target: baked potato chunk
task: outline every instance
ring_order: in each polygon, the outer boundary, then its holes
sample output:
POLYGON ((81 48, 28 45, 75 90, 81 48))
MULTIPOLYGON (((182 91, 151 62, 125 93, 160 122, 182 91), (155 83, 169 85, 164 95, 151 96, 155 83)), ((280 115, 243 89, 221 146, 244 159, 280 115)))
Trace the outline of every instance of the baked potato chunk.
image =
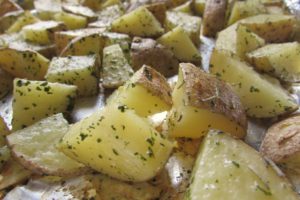
POLYGON ((223 29, 225 25, 225 22, 226 18, 225 18, 227 2, 226 0, 207 0, 205 4, 205 7, 203 17, 202 34, 205 36, 211 37, 215 37, 217 33, 223 29))
POLYGON ((241 103, 240 99, 235 93, 229 85, 213 76, 208 74, 191 64, 181 62, 179 70, 179 77, 172 94, 173 106, 166 120, 168 129, 167 132, 170 137, 179 137, 200 138, 205 135, 206 135, 209 129, 218 129, 229 132, 229 133, 238 138, 242 138, 245 136, 247 127, 247 121, 245 111, 241 103))
POLYGON ((299 53, 300 55, 300 44, 297 42, 289 42, 291 43, 269 44, 267 45, 248 53, 247 56, 249 62, 257 69, 264 72, 269 73, 284 81, 289 82, 300 82, 300 70, 299 66, 300 60, 299 53))
POLYGON ((169 157, 174 144, 162 136, 153 128, 148 124, 147 120, 140 117, 132 111, 123 106, 111 105, 83 120, 73 125, 63 138, 61 143, 60 148, 64 153, 72 158, 81 162, 100 172, 121 180, 137 182, 148 180, 156 175, 164 165, 169 157))
POLYGON ((154 16, 148 9, 144 7, 141 7, 136 9, 131 12, 124 15, 112 22, 111 29, 115 32, 124 33, 132 36, 149 37, 155 37, 159 36, 163 34, 164 30, 159 22, 154 16))
POLYGON ((82 16, 77 15, 65 12, 60 12, 55 14, 54 13, 53 19, 57 21, 61 21, 65 24, 67 28, 71 30, 76 29, 83 28, 87 26, 87 18, 82 16))
POLYGON ((133 75, 130 80, 127 81, 124 86, 119 87, 119 89, 115 91, 107 101, 108 104, 115 104, 127 107, 135 110, 137 114, 143 117, 146 117, 156 113, 162 112, 170 109, 172 104, 171 93, 171 89, 165 78, 159 73, 152 68, 145 65, 133 75))
POLYGON ((198 65, 201 61, 201 57, 200 53, 193 43, 189 36, 184 30, 184 29, 179 26, 166 33, 159 38, 157 39, 158 43, 159 43, 169 48, 174 54, 177 59, 183 62, 192 62, 198 65))
POLYGON ((0 33, 4 33, 12 24, 14 24, 17 19, 24 14, 24 11, 20 10, 18 11, 16 11, 7 13, 4 15, 0 17, 0 33))
POLYGON ((11 149, 13 155, 15 159, 25 167, 33 172, 40 174, 44 174, 58 176, 69 176, 84 173, 85 166, 72 159, 68 157, 57 149, 56 147, 60 140, 65 134, 68 130, 69 126, 68 122, 64 118, 61 113, 49 117, 42 120, 24 129, 15 132, 7 136, 8 145, 11 149))
POLYGON ((11 91, 13 84, 13 78, 10 74, 5 71, 4 72, 1 68, 0 71, 0 99, 1 99, 5 96, 11 91))
POLYGON ((19 17, 17 19, 6 31, 8 33, 12 33, 19 32, 24 26, 35 23, 41 21, 38 18, 33 15, 28 11, 27 11, 19 17))
POLYGON ((115 45, 108 46, 103 49, 102 74, 101 72, 103 87, 108 88, 116 88, 124 84, 134 73, 133 69, 132 69, 127 60, 119 44, 113 44, 115 45))
POLYGON ((165 76, 168 77, 175 75, 178 71, 179 62, 178 61, 175 57, 172 51, 166 47, 158 43, 154 40, 149 38, 145 38, 135 37, 132 42, 131 47, 130 55, 131 57, 131 63, 134 70, 136 71, 141 68, 144 64, 147 65, 151 66, 156 70, 165 76))
POLYGON ((28 49, 24 49, 12 48, 6 47, 8 48, 0 48, 0 67, 11 74, 12 75, 16 77, 23 78, 40 80, 43 79, 47 71, 49 63, 49 60, 40 54, 34 51, 28 49))
POLYGON ((211 58, 210 65, 210 71, 221 79, 229 83, 241 99, 241 101, 246 110, 247 114, 252 117, 261 118, 267 118, 285 114, 290 113, 296 110, 299 107, 287 93, 284 89, 277 85, 272 84, 257 73, 250 65, 245 62, 241 61, 238 57, 228 52, 220 50, 214 50, 211 58))
POLYGON ((278 169, 274 164, 267 161, 259 155, 260 154, 246 144, 239 140, 233 138, 224 133, 220 133, 219 131, 211 131, 201 145, 199 152, 192 174, 190 181, 191 184, 185 195, 185 200, 213 200, 218 199, 229 200, 236 199, 251 200, 255 199, 260 200, 297 200, 299 197, 285 177, 282 177, 282 173, 278 174, 278 169))
POLYGON ((300 136, 299 132, 300 128, 300 116, 296 115, 288 118, 272 125, 267 131, 260 148, 260 152, 265 156, 269 158, 276 163, 282 166, 283 170, 291 170, 295 172, 300 173, 300 149, 299 142, 300 136))
POLYGON ((44 118, 52 115, 58 113, 62 112, 66 113, 72 109, 77 90, 76 86, 67 85, 58 83, 49 83, 45 81, 31 81, 23 79, 15 79, 14 82, 13 99, 14 97, 12 108, 13 106, 13 115, 12 126, 14 131, 24 128, 44 118))
POLYGON ((85 96, 90 96, 95 95, 98 93, 99 65, 98 60, 96 55, 91 55, 87 56, 78 56, 58 57, 54 57, 51 62, 47 73, 45 77, 47 81, 55 83, 55 82, 78 86, 78 96, 82 97, 85 96))
POLYGON ((43 22, 39 22, 29 25, 23 27, 21 33, 24 39, 27 41, 43 45, 45 45, 53 43, 54 39, 54 32, 63 30, 66 28, 64 24, 62 22, 48 21, 41 21, 43 22))

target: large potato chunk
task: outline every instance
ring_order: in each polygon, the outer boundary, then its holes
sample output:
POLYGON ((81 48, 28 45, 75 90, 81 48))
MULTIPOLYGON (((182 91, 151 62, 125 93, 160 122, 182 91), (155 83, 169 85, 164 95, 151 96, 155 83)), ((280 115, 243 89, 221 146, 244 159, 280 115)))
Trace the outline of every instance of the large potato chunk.
POLYGON ((47 71, 49 63, 49 60, 40 54, 32 50, 27 49, 7 48, 1 48, 0 51, 0 67, 16 77, 22 78, 33 79, 39 79, 37 80, 43 79, 47 71))
POLYGON ((123 106, 112 105, 104 108, 102 111, 95 113, 89 117, 73 125, 63 138, 60 147, 65 154, 83 163, 100 172, 121 180, 138 182, 148 180, 156 175, 160 171, 167 160, 172 150, 173 144, 162 136, 153 128, 148 124, 147 120, 140 117, 130 110, 123 106))
POLYGON ((76 97, 77 87, 58 83, 49 83, 45 81, 31 81, 23 79, 15 79, 14 82, 13 98, 14 96, 13 105, 13 117, 12 124, 13 130, 17 130, 28 126, 44 118, 52 115, 56 113, 70 111, 74 102, 74 98, 76 97))
POLYGON ((179 77, 172 95, 173 101, 173 107, 168 116, 166 121, 168 126, 168 134, 172 137, 182 137, 199 138, 206 134, 211 129, 219 129, 228 132, 234 136, 242 139, 246 133, 247 123, 246 114, 238 96, 234 92, 229 85, 208 74, 196 67, 190 64, 181 63, 179 70, 179 77))
POLYGON ((299 143, 300 137, 300 115, 288 118, 273 125, 268 129, 265 137, 260 148, 261 153, 272 160, 276 163, 281 165, 285 170, 291 170, 295 172, 300 173, 300 147, 299 143))
POLYGON ((270 44, 251 52, 247 54, 248 61, 254 65, 258 70, 269 73, 284 81, 289 82, 300 82, 300 66, 299 68, 300 60, 300 44, 297 42, 290 42, 292 43, 270 44))
POLYGON ((62 114, 58 114, 42 120, 24 129, 15 132, 7 136, 8 145, 10 146, 13 155, 23 166, 32 171, 39 174, 44 174, 60 176, 65 176, 77 174, 81 173, 84 166, 68 157, 57 149, 56 146, 61 138, 65 135, 69 128, 68 122, 63 118, 62 114))
POLYGON ((111 27, 113 31, 128 34, 132 36, 151 37, 156 37, 161 35, 164 31, 160 24, 150 11, 148 10, 144 7, 140 7, 133 11, 120 17, 113 22, 111 27))
POLYGON ((148 66, 144 65, 141 69, 136 72, 127 83, 112 94, 108 101, 108 104, 114 104, 125 105, 130 108, 135 110, 137 114, 144 117, 170 109, 172 104, 171 95, 171 89, 164 77, 152 68, 148 66))
POLYGON ((273 164, 269 163, 260 156, 259 153, 241 141, 234 139, 223 133, 211 132, 206 138, 202 144, 192 173, 191 184, 186 193, 185 200, 214 200, 218 199, 227 200, 239 199, 246 200, 298 200, 299 196, 294 192, 290 183, 283 177, 277 173, 278 169, 273 164))
POLYGON ((89 56, 80 56, 58 57, 54 57, 51 62, 47 73, 45 77, 47 81, 52 82, 56 82, 73 85, 76 85, 78 89, 78 96, 91 96, 97 94, 98 90, 98 74, 99 68, 96 55, 91 55, 89 56))
POLYGON ((175 57, 172 51, 166 47, 158 43, 154 40, 149 38, 143 38, 135 37, 131 45, 131 51, 130 53, 131 57, 131 61, 133 69, 137 71, 139 69, 145 64, 151 66, 156 70, 165 76, 168 77, 175 75, 178 71, 179 62, 178 61, 175 57))
POLYGON ((253 68, 246 63, 242 61, 237 57, 225 51, 219 50, 215 50, 212 55, 210 63, 210 71, 221 79, 229 83, 241 99, 241 101, 245 108, 248 115, 252 117, 262 118, 273 117, 287 113, 290 113, 296 110, 298 106, 288 94, 279 85, 274 85, 266 80, 255 71, 254 72, 253 68))

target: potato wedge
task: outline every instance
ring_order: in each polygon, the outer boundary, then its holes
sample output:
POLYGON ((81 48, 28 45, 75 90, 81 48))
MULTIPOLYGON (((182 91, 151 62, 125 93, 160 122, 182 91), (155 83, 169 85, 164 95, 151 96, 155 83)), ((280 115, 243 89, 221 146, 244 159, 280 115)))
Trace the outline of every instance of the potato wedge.
POLYGON ((207 0, 205 4, 205 7, 203 17, 202 34, 205 36, 211 37, 215 37, 217 33, 218 32, 222 30, 225 25, 225 18, 227 2, 226 0, 207 0))
POLYGON ((108 46, 103 49, 102 73, 101 76, 104 89, 105 88, 116 88, 122 85, 127 81, 130 79, 130 78, 134 73, 133 69, 132 69, 127 60, 119 44, 113 44, 115 45, 108 46))
POLYGON ((229 83, 233 87, 234 91, 238 94, 241 99, 242 103, 246 110, 247 114, 252 117, 261 118, 267 118, 285 114, 290 113, 297 110, 298 106, 293 100, 287 93, 284 89, 277 85, 274 85, 266 80, 255 71, 254 71, 250 65, 242 61, 234 55, 226 51, 218 50, 214 50, 211 58, 210 65, 210 71, 221 79, 229 83))
POLYGON ((167 132, 170 137, 179 137, 200 138, 205 135, 206 135, 209 129, 218 129, 229 132, 229 133, 238 138, 242 138, 246 135, 247 121, 245 111, 241 103, 240 99, 235 93, 229 85, 213 76, 208 74, 191 64, 181 62, 179 70, 179 77, 172 94, 173 106, 166 120, 168 129, 167 132))
POLYGON ((149 37, 155 37, 159 36, 163 34, 164 30, 159 22, 154 16, 151 12, 144 7, 140 7, 133 11, 124 15, 112 22, 111 29, 115 32, 124 33, 132 36, 149 37))
POLYGON ((13 84, 13 78, 10 74, 5 71, 4 70, 0 69, 0 99, 1 99, 5 96, 11 91, 13 84))
POLYGON ((257 69, 261 71, 269 73, 282 80, 288 82, 300 82, 300 70, 299 66, 300 60, 299 56, 300 52, 300 44, 297 42, 289 42, 291 43, 269 44, 261 48, 255 50, 247 54, 248 61, 257 69))
POLYGON ((122 106, 112 105, 106 107, 102 110, 95 113, 89 117, 73 125, 63 138, 60 147, 65 154, 83 163, 100 172, 121 180, 137 182, 148 180, 156 175, 165 164, 173 148, 173 143, 163 137, 153 128, 148 124, 147 120, 140 117, 132 111, 122 106))
POLYGON ((299 131, 300 129, 300 116, 296 115, 288 118, 272 125, 267 131, 260 148, 260 152, 265 156, 269 158, 276 163, 282 166, 283 170, 291 170, 295 172, 300 173, 300 147, 298 144, 300 137, 299 131))
POLYGON ((1 48, 0 51, 0 67, 11 74, 12 75, 16 77, 23 78, 41 80, 45 75, 47 71, 49 63, 49 60, 40 54, 34 51, 27 49, 22 49, 12 48, 6 47, 8 48, 1 48))
POLYGON ((144 65, 141 69, 137 71, 125 85, 121 87, 113 93, 111 97, 107 100, 107 104, 115 104, 127 107, 135 110, 138 115, 145 117, 152 115, 156 113, 162 112, 170 109, 172 104, 171 93, 171 89, 165 78, 159 73, 152 68, 148 66, 144 65))
POLYGON ((68 157, 57 149, 56 147, 60 140, 65 134, 69 128, 68 122, 64 118, 61 113, 49 117, 42 120, 24 129, 15 132, 7 136, 8 144, 12 151, 14 158, 26 168, 36 173, 40 174, 44 174, 56 176, 69 176, 76 175, 84 173, 86 169, 84 165, 68 157))
POLYGON ((75 97, 76 97, 77 87, 58 83, 51 83, 44 81, 31 81, 23 79, 15 79, 14 82, 13 99, 14 97, 12 108, 13 106, 13 115, 12 126, 14 131, 24 128, 46 117, 53 115, 53 114, 62 112, 66 113, 72 110, 75 97))
POLYGON ((131 47, 131 51, 130 53, 132 66, 135 71, 136 71, 141 68, 144 64, 147 65, 151 66, 166 77, 169 77, 174 75, 177 74, 178 70, 179 63, 178 61, 175 57, 172 51, 166 47, 158 43, 154 40, 149 38, 145 38, 135 37, 132 42, 131 47))
POLYGON ((184 30, 184 29, 179 26, 166 33, 159 38, 157 39, 158 43, 159 43, 169 48, 174 54, 177 59, 183 62, 192 62, 198 65, 201 61, 201 57, 200 53, 191 40, 188 35, 184 30))
POLYGON ((241 141, 234 139, 226 134, 216 131, 212 131, 207 136, 201 146, 190 181, 191 184, 189 188, 186 192, 185 200, 213 200, 217 199, 228 200, 236 199, 251 200, 255 199, 264 200, 297 200, 299 197, 285 177, 282 177, 282 173, 278 174, 278 169, 275 165, 270 163, 265 160, 253 149, 241 141))

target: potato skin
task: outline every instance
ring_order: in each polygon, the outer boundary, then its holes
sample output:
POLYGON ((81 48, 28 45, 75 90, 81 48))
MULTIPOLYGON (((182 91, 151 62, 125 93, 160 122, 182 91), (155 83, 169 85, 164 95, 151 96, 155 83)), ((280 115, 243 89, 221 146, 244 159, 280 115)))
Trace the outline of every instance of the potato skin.
POLYGON ((175 57, 172 51, 170 50, 166 47, 158 43, 154 40, 149 38, 145 38, 135 37, 133 40, 130 53, 132 65, 133 69, 136 71, 141 68, 144 64, 152 67, 164 75, 164 76, 169 77, 175 74, 177 75, 179 62, 178 61, 175 57))
POLYGON ((240 99, 230 86, 230 85, 219 79, 199 69, 193 65, 188 63, 181 63, 180 66, 182 70, 183 78, 185 82, 185 87, 186 93, 185 101, 186 105, 193 106, 199 108, 205 108, 211 110, 212 112, 219 113, 224 115, 230 119, 238 123, 238 124, 246 129, 247 127, 247 120, 244 107, 243 106, 240 99))
POLYGON ((218 31, 219 32, 224 27, 225 23, 225 18, 227 2, 226 0, 208 0, 206 3, 204 12, 203 21, 203 35, 210 37, 215 37, 218 31))
POLYGON ((260 148, 260 151, 263 155, 268 157, 275 162, 278 163, 284 162, 285 159, 296 154, 300 152, 300 115, 296 115, 291 117, 277 123, 273 125, 267 130, 266 135, 264 139, 260 148))

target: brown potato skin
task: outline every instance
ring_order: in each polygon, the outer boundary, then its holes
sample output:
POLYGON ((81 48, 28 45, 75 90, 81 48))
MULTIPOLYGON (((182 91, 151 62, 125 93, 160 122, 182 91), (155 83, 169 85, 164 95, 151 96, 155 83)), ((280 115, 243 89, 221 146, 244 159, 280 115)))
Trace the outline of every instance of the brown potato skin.
POLYGON ((242 127, 246 129, 247 127, 247 119, 246 115, 245 110, 238 95, 234 92, 230 85, 212 75, 205 72, 192 64, 188 63, 181 63, 180 66, 182 70, 183 78, 185 82, 185 104, 191 106, 199 108, 205 108, 211 110, 212 112, 219 113, 224 115, 230 119, 236 122, 242 127))
POLYGON ((281 163, 287 158, 295 154, 300 152, 300 115, 295 115, 272 125, 267 131, 264 139, 260 148, 260 153, 272 160, 276 163, 281 163))
POLYGON ((175 57, 171 50, 170 50, 166 47, 158 43, 154 40, 149 38, 145 38, 135 37, 132 43, 130 55, 133 69, 136 71, 140 69, 144 64, 152 67, 159 72, 165 76, 168 77, 175 75, 178 71, 179 62, 178 61, 175 57))
POLYGON ((0 4, 0 17, 1 17, 7 13, 10 12, 14 11, 23 10, 19 5, 10 0, 3 0, 0 4))
POLYGON ((225 20, 227 1, 225 0, 208 0, 206 3, 203 18, 203 26, 202 33, 204 36, 211 37, 215 37, 217 33, 223 29, 225 24, 225 20))

